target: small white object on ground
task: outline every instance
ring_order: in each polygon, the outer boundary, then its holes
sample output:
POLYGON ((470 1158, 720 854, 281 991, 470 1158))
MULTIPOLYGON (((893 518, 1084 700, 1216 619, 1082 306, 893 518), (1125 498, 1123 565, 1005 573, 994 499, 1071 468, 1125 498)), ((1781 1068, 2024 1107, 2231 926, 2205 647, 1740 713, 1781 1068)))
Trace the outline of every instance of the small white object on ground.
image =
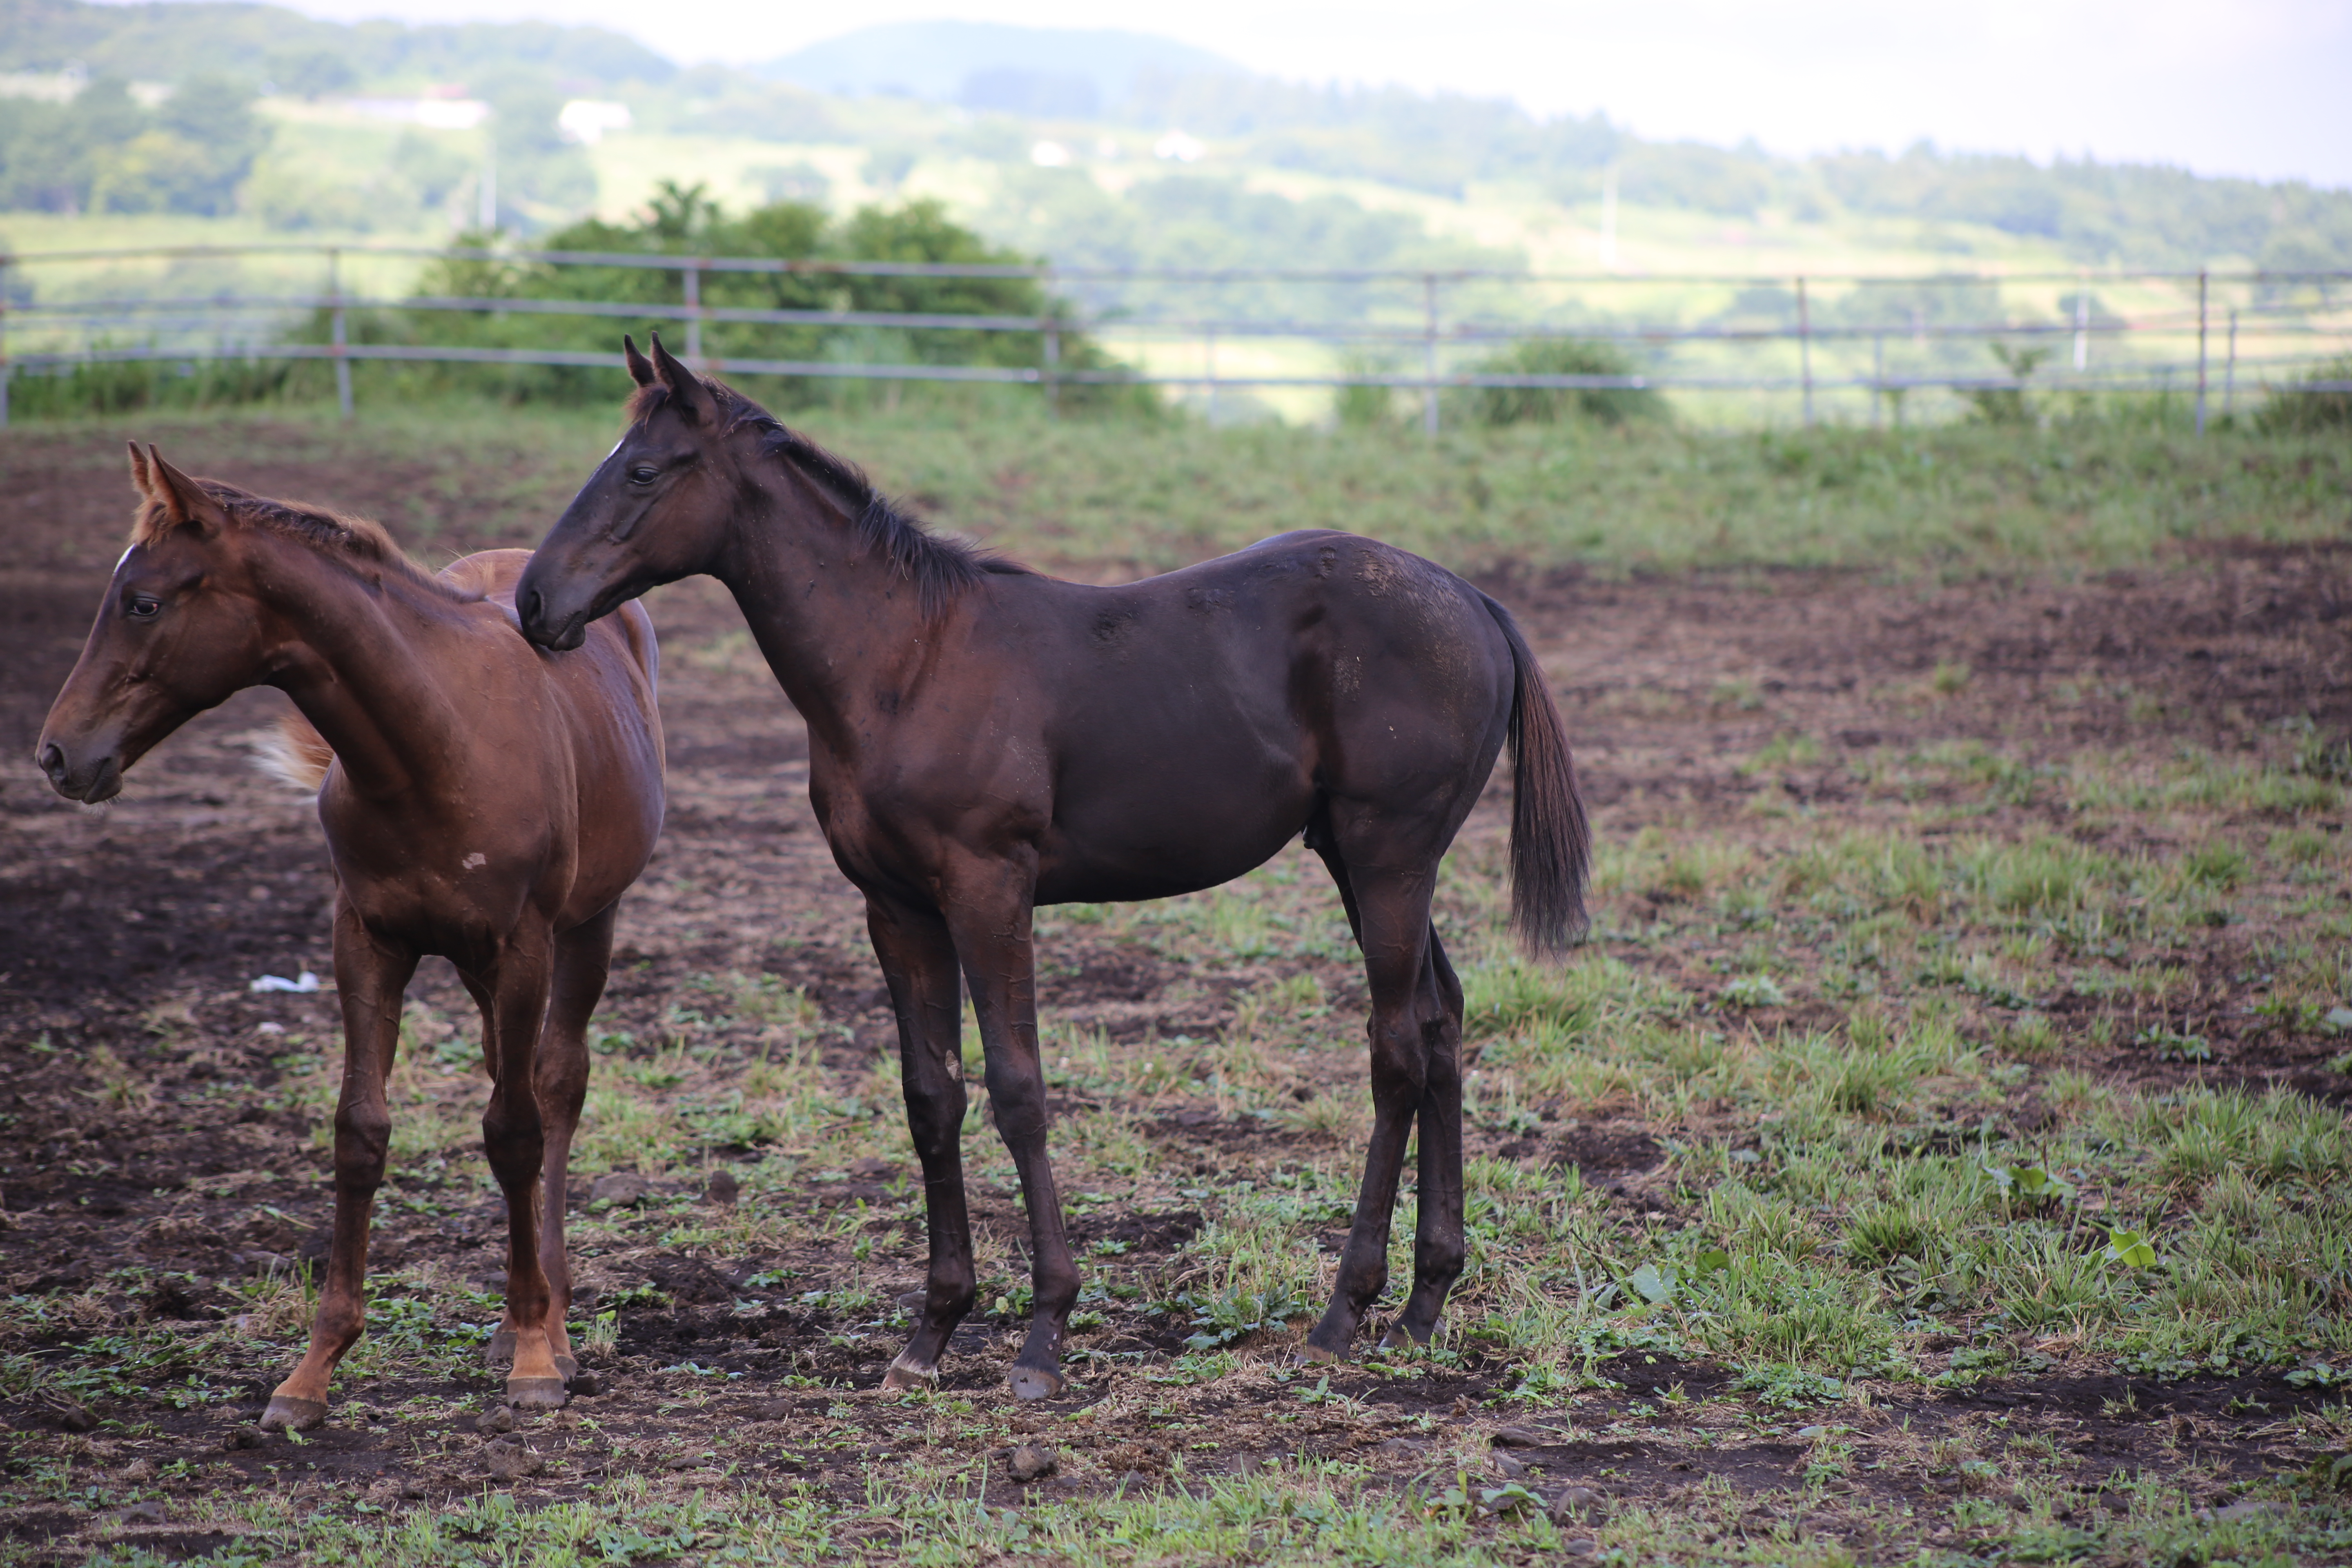
POLYGON ((297 978, 290 980, 275 974, 263 974, 250 983, 249 990, 254 993, 313 994, 320 989, 320 978, 314 973, 304 969, 297 978))

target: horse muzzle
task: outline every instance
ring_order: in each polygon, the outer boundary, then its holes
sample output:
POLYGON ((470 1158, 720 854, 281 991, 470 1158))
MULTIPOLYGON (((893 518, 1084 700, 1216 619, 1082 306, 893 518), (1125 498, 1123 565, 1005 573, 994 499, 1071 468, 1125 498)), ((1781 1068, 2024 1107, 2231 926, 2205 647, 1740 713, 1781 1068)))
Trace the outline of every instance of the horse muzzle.
POLYGON ((518 618, 525 638, 536 646, 554 651, 570 651, 582 646, 591 616, 586 606, 562 610, 551 604, 547 595, 526 582, 516 599, 518 618))
POLYGON ((119 752, 110 752, 94 761, 86 759, 75 763, 58 742, 45 740, 37 752, 36 763, 59 795, 83 804, 96 804, 114 798, 122 788, 122 769, 119 752))

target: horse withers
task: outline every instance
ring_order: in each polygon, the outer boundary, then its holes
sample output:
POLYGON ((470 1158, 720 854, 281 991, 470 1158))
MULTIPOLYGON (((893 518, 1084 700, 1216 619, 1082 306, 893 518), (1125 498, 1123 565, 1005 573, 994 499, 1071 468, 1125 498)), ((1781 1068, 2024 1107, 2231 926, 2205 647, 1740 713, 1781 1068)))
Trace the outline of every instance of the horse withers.
POLYGON ((730 587, 771 668, 809 728, 812 804, 839 866, 866 896, 871 936, 898 1016, 908 1123, 924 1172, 930 1262, 920 1321, 887 1379, 898 1387, 929 1378, 976 1287, 961 1163, 960 974, 974 1000, 994 1119, 1019 1171, 1033 1237, 1034 1318, 1010 1379, 1024 1398, 1056 1393, 1064 1327, 1079 1289, 1045 1152, 1046 1100, 1037 1046, 1031 924, 1036 904, 1154 899, 1209 888, 1244 874, 1301 835, 1329 868, 1365 959, 1375 1121, 1359 1200, 1328 1305, 1304 1347, 1313 1358, 1341 1356, 1386 1283, 1388 1232, 1409 1131, 1418 1117, 1420 1176, 1413 1288, 1390 1331, 1425 1343, 1464 1263, 1460 1038, 1464 995, 1429 915, 1439 864, 1508 739, 1515 750, 1512 852, 1516 926, 1536 951, 1558 952, 1580 924, 1589 840, 1560 721, 1534 658, 1505 609, 1452 574, 1404 552, 1341 531, 1302 531, 1183 570, 1113 588, 1059 582, 928 533, 878 496, 856 470, 665 353, 656 339, 650 360, 625 345, 637 390, 627 431, 549 533, 517 587, 524 633, 546 647, 575 647, 597 618, 659 583, 709 573, 730 587))
POLYGON ((546 654, 518 635, 511 594, 527 556, 511 549, 468 555, 435 576, 412 564, 377 523, 194 479, 134 446, 131 461, 142 504, 82 655, 47 719, 36 760, 58 793, 83 803, 112 799, 127 768, 190 718, 250 685, 278 686, 299 710, 283 725, 279 771, 314 788, 334 874, 333 964, 345 1032, 345 1067, 334 1126, 335 1215, 330 1258, 306 1355, 268 1402, 265 1426, 305 1429, 324 1421, 332 1369, 364 1329, 364 1263, 371 1206, 384 1174, 391 1123, 385 1093, 407 982, 424 954, 450 958, 482 1012, 491 1092, 482 1124, 488 1158, 507 1201, 510 1247, 505 1319, 492 1346, 494 1361, 510 1358, 507 1396, 519 1406, 560 1406, 577 1369, 564 1328, 572 1285, 563 1240, 566 1165, 588 1079, 584 1027, 604 985, 618 900, 648 860, 665 810, 655 636, 641 606, 601 626, 577 653, 546 654))

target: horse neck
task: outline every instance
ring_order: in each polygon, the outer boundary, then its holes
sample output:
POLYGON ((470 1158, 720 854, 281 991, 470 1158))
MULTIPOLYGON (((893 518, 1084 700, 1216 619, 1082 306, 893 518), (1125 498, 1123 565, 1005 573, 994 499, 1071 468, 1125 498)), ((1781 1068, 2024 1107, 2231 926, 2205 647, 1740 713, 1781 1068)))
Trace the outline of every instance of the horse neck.
POLYGON ((370 580, 357 563, 347 564, 292 541, 272 539, 259 548, 253 580, 261 598, 289 634, 268 682, 284 690, 334 752, 348 783, 365 799, 413 803, 429 795, 436 764, 456 754, 459 721, 441 680, 435 645, 465 626, 457 605, 389 563, 370 580))
POLYGON ((760 500, 740 504, 714 574, 730 590, 775 677, 819 743, 845 755, 877 690, 898 690, 903 667, 922 657, 922 640, 929 634, 915 586, 878 553, 861 546, 854 519, 796 468, 761 474, 752 486, 760 500))

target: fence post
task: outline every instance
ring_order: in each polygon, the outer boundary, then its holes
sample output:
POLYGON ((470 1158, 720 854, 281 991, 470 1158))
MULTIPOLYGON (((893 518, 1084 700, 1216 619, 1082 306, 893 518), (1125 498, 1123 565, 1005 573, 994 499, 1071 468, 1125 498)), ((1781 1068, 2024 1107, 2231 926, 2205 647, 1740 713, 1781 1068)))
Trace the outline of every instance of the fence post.
POLYGON ((341 287, 339 249, 330 248, 328 252, 331 334, 339 414, 341 420, 350 421, 354 415, 350 361, 345 353, 348 345, 347 316, 341 287))
POLYGON ((1873 335, 1872 422, 1874 430, 1882 427, 1884 421, 1885 389, 1884 383, 1884 332, 1873 335))
POLYGON ((1423 424, 1425 435, 1433 438, 1438 434, 1440 426, 1437 377, 1438 284, 1436 274, 1428 272, 1424 277, 1424 374, 1423 424))
POLYGON ((1215 424, 1218 412, 1218 377, 1216 357, 1217 336, 1214 323, 1209 323, 1205 332, 1205 357, 1207 420, 1213 427, 1215 424))
POLYGON ((1814 424, 1813 384, 1811 346, 1809 301, 1807 280, 1801 275, 1796 279, 1796 287, 1801 353, 1801 374, 1802 388, 1802 424, 1809 428, 1814 424))
POLYGON ((1045 312, 1041 323, 1044 328, 1043 343, 1043 375, 1048 419, 1058 417, 1058 370, 1061 339, 1058 302, 1051 289, 1051 271, 1045 275, 1045 312))
POLYGON ((2234 385, 2239 320, 2239 310, 2235 306, 2229 310, 2225 370, 2224 398, 2224 420, 2231 423, 2234 418, 2234 385))
POLYGON ((2195 410, 2195 434, 2201 437, 2206 432, 2207 421, 2209 273, 2201 268, 2199 277, 2198 309, 2198 355, 2195 410))
POLYGON ((702 327, 698 258, 689 258, 682 269, 684 303, 690 312, 687 321, 686 360, 689 366, 699 372, 703 369, 702 327))
POLYGON ((2087 271, 2078 276, 2078 288, 2075 304, 2075 327, 2073 361, 2074 371, 2078 374, 2087 371, 2089 328, 2087 271))

